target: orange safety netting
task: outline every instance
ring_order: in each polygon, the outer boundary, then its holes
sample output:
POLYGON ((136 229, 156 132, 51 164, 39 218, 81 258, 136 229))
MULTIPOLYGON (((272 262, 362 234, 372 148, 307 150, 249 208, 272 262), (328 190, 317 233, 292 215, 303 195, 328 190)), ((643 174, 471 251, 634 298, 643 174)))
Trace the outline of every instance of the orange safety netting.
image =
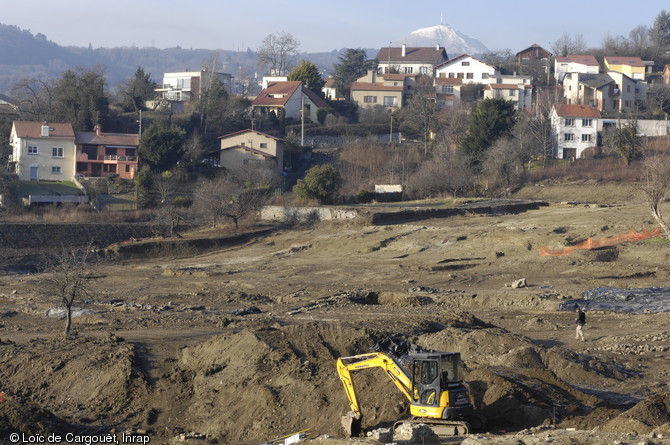
POLYGON ((638 232, 631 230, 625 234, 615 236, 596 239, 590 238, 578 244, 558 249, 552 249, 545 247, 539 247, 540 256, 563 256, 571 254, 574 250, 588 250, 611 246, 627 242, 638 241, 654 237, 661 236, 661 229, 657 227, 652 230, 645 230, 638 232))

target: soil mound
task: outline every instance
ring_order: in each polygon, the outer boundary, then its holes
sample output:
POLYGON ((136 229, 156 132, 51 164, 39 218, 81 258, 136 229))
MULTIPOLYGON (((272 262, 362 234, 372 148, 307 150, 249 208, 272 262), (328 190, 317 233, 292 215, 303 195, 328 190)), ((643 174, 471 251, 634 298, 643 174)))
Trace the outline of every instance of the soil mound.
POLYGON ((0 437, 7 438, 13 433, 38 434, 45 436, 52 433, 56 433, 60 434, 73 431, 73 428, 66 422, 56 417, 53 413, 30 402, 28 402, 11 397, 0 403, 0 437))
MULTIPOLYGON (((75 423, 88 423, 97 422, 104 424, 107 419, 113 416, 127 417, 142 409, 139 403, 147 391, 144 375, 136 370, 134 347, 114 339, 107 341, 85 338, 68 339, 38 339, 22 345, 10 343, 0 343, 0 353, 5 359, 0 370, 0 379, 4 392, 15 398, 40 405, 75 423)), ((46 420, 50 415, 43 413, 46 420)))
POLYGON ((646 434, 658 428, 662 428, 665 432, 670 431, 670 391, 665 391, 664 393, 656 394, 641 402, 608 423, 604 426, 604 430, 612 432, 633 432, 639 434, 646 434))

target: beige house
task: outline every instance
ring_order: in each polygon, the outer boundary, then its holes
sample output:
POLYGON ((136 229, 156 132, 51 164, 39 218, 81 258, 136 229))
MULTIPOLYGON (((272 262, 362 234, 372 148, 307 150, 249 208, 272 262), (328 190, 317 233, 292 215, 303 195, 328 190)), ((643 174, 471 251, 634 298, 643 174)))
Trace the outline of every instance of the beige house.
POLYGON ((411 95, 416 84, 414 75, 390 74, 379 74, 374 70, 368 70, 367 75, 360 78, 351 84, 351 98, 359 107, 366 108, 371 108, 377 106, 382 106, 392 108, 399 108, 403 106, 411 95))
POLYGON ((282 171, 284 163, 284 142, 282 139, 260 132, 248 129, 222 136, 220 138, 219 166, 232 171, 244 171, 244 170, 258 167, 271 169, 274 174, 280 175, 282 171))
POLYGON ((532 76, 508 75, 501 75, 499 74, 494 77, 489 78, 490 82, 484 89, 484 98, 501 98, 513 102, 517 110, 530 110, 532 106, 532 97, 533 93, 532 76))
POLYGON ((436 96, 436 103, 439 108, 458 106, 461 101, 461 88, 463 83, 463 79, 455 77, 450 78, 448 77, 436 77, 434 80, 434 84, 436 96))
POLYGON ((12 148, 10 163, 10 169, 18 175, 19 180, 38 180, 71 181, 75 175, 75 134, 71 124, 67 123, 59 123, 14 121, 10 134, 10 144, 12 148))
POLYGON ((637 112, 642 102, 646 100, 648 82, 640 80, 636 80, 620 72, 611 71, 605 74, 567 73, 564 79, 564 95, 567 100, 568 104, 580 104, 593 106, 603 112, 637 112))

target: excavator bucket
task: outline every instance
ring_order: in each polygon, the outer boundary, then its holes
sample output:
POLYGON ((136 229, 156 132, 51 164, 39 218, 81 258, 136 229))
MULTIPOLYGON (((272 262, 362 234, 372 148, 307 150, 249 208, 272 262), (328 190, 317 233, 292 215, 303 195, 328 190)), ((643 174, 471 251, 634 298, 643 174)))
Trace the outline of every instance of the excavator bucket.
POLYGON ((360 419, 356 418, 355 414, 350 411, 346 415, 342 416, 341 421, 343 427, 346 435, 346 437, 356 437, 360 435, 361 431, 361 423, 360 419))

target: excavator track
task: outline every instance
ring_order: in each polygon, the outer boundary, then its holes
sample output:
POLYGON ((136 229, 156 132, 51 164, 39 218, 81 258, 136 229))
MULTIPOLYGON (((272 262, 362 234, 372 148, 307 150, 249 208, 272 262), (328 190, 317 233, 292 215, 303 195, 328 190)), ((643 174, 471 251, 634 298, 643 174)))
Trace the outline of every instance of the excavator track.
POLYGON ((405 423, 416 424, 423 424, 429 426, 436 435, 441 438, 456 436, 466 436, 472 431, 472 427, 470 423, 466 421, 433 419, 427 418, 414 417, 412 418, 396 422, 393 426, 393 432, 401 425, 405 423))

